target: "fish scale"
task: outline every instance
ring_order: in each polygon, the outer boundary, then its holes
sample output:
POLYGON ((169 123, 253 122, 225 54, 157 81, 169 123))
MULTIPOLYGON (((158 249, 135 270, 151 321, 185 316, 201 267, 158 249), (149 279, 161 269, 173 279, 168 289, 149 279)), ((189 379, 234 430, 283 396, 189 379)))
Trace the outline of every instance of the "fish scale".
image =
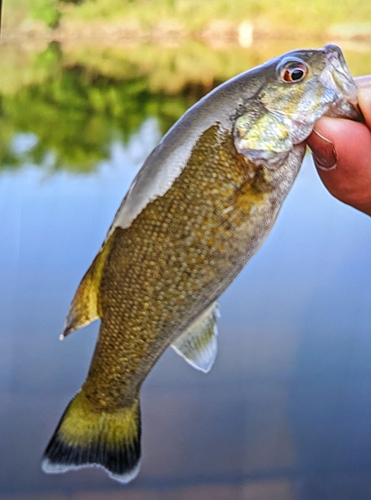
MULTIPOLYGON (((169 336, 174 337, 215 298, 215 292, 226 287, 246 261, 256 241, 254 237, 262 229, 248 217, 252 206, 261 207, 260 212, 267 211, 266 197, 276 198, 283 195, 279 189, 273 190, 269 182, 261 180, 264 174, 276 179, 280 172, 270 172, 264 167, 257 168, 236 152, 229 135, 216 126, 204 134, 194 149, 185 169, 166 194, 150 203, 128 229, 116 228, 112 236, 113 240, 109 260, 103 271, 99 291, 102 314, 102 326, 90 373, 84 388, 89 399, 96 407, 103 399, 110 408, 121 407, 123 403, 131 405, 139 390, 141 384, 152 366, 169 342, 169 336), (147 261, 156 262, 156 267, 149 272, 147 261), (226 205, 232 208, 226 220, 224 213, 226 205), (183 244, 192 235, 191 244, 183 244), (202 153, 205 159, 202 163, 198 162, 202 153), (114 395, 112 396, 114 379, 116 381, 114 395), (174 259, 176 266, 168 266, 174 259), (128 380, 128 372, 135 374, 128 380), (182 223, 186 215, 187 223, 182 223), (210 176, 211 170, 216 176, 210 176)), ((276 212, 269 210, 269 216, 260 219, 263 225, 269 225, 276 212)))
POLYGON ((218 298, 258 249, 268 234, 300 168, 305 151, 304 141, 321 115, 326 114, 356 119, 359 115, 355 94, 356 89, 339 48, 329 44, 323 49, 291 52, 235 77, 212 92, 193 107, 175 124, 147 159, 121 205, 100 251, 82 280, 73 299, 62 338, 100 317, 101 323, 96 348, 88 375, 81 389, 68 406, 45 452, 43 471, 54 473, 93 465, 103 467, 113 479, 126 483, 135 477, 140 467, 140 436, 141 432, 139 394, 141 385, 156 361, 170 344, 191 366, 205 372, 209 371, 216 357, 217 339, 218 298))

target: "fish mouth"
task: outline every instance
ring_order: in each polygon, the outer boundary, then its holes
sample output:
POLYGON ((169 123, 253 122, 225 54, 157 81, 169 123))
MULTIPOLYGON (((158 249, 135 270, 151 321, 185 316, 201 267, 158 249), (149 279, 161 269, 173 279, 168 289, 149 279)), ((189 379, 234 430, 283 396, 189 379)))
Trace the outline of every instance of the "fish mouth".
POLYGON ((329 109, 325 114, 329 116, 349 118, 361 121, 363 117, 358 105, 357 92, 357 87, 351 75, 346 63, 342 52, 340 48, 333 44, 327 44, 324 48, 326 59, 326 66, 320 76, 320 80, 327 89, 334 92, 334 99, 332 104, 329 109))

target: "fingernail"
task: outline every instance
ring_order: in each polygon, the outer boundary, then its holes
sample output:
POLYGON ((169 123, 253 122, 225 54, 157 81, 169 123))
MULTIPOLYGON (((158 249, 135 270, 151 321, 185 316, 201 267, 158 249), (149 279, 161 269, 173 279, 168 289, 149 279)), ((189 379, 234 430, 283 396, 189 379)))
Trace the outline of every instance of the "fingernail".
POLYGON ((333 143, 324 137, 318 132, 314 129, 313 132, 308 140, 308 144, 312 151, 314 162, 317 168, 321 170, 327 171, 331 170, 336 169, 337 158, 335 149, 333 143))

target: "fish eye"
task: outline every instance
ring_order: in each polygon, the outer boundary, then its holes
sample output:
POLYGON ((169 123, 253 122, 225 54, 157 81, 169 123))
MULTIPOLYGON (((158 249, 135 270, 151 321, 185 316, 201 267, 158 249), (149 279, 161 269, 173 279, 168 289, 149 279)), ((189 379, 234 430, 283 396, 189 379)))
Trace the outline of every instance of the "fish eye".
POLYGON ((296 83, 302 81, 308 73, 308 67, 303 62, 299 61, 290 61, 292 62, 287 62, 280 67, 279 70, 280 77, 284 82, 289 83, 296 83))

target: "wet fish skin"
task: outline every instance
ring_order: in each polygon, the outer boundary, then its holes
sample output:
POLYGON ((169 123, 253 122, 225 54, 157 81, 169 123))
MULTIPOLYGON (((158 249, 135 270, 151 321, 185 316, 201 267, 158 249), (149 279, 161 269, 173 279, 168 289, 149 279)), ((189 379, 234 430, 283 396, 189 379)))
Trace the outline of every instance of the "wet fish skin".
POLYGON ((124 483, 132 479, 138 471, 140 456, 140 422, 139 393, 142 382, 165 349, 172 343, 190 363, 203 371, 210 369, 216 350, 216 300, 257 250, 266 237, 299 170, 305 151, 304 141, 318 118, 325 113, 357 119, 356 90, 340 50, 332 45, 319 50, 294 51, 238 76, 216 89, 188 111, 171 129, 145 163, 120 207, 103 246, 78 288, 68 316, 64 336, 100 317, 101 325, 98 340, 87 378, 80 391, 67 408, 45 453, 43 467, 46 472, 61 472, 91 465, 103 466, 113 478, 124 483), (304 65, 308 74, 297 82, 284 82, 281 73, 294 64, 304 65))

